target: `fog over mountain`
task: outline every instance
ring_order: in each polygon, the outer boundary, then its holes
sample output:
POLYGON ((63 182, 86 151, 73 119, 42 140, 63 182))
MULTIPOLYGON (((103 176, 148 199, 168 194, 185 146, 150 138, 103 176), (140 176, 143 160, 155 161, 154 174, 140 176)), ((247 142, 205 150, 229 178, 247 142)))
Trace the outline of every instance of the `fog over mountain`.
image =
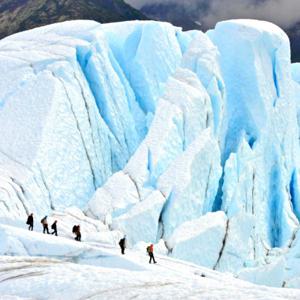
POLYGON ((270 21, 278 25, 286 31, 290 37, 292 50, 292 57, 293 61, 300 61, 300 53, 300 1, 296 0, 206 0, 126 0, 126 2, 140 10, 149 17, 155 19, 168 21, 187 30, 192 29, 201 29, 204 31, 214 27, 216 23, 223 20, 241 18, 250 18, 270 21))
POLYGON ((174 4, 183 6, 186 11, 190 11, 191 15, 195 17, 198 13, 199 18, 198 20, 206 26, 213 27, 217 21, 234 18, 251 18, 262 19, 273 22, 282 27, 287 28, 295 25, 300 19, 300 1, 296 0, 213 0, 209 1, 205 0, 157 0, 126 0, 126 2, 139 9, 143 8, 144 6, 156 4, 174 4), (207 9, 203 10, 204 5, 207 9))

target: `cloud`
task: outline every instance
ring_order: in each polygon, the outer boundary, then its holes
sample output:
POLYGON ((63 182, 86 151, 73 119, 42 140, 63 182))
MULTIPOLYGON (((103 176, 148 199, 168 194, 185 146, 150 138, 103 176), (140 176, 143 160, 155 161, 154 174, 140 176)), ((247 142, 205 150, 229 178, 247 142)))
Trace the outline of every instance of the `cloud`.
POLYGON ((288 28, 296 23, 300 20, 300 0, 267 0, 263 1, 243 0, 211 0, 210 7, 208 14, 202 18, 202 21, 209 26, 213 26, 218 21, 233 18, 252 18, 265 20, 273 22, 284 28, 288 28))
POLYGON ((186 9, 190 9, 190 11, 199 6, 198 3, 201 2, 199 3, 207 2, 207 0, 125 0, 125 2, 138 9, 140 9, 144 6, 150 4, 176 4, 185 7, 186 9))
POLYGON ((139 9, 145 5, 158 3, 167 4, 174 4, 183 5, 186 11, 189 11, 194 20, 202 23, 207 27, 213 27, 217 21, 236 18, 251 18, 271 21, 284 28, 288 28, 300 21, 300 0, 125 0, 126 2, 139 9), (205 15, 201 8, 201 4, 206 6, 209 10, 205 10, 205 15), (198 10, 194 11, 196 7, 198 10))
POLYGON ((126 2, 135 8, 140 9, 144 6, 148 4, 166 3, 173 2, 173 3, 175 2, 179 3, 181 1, 179 0, 147 0, 125 0, 125 2, 126 2))

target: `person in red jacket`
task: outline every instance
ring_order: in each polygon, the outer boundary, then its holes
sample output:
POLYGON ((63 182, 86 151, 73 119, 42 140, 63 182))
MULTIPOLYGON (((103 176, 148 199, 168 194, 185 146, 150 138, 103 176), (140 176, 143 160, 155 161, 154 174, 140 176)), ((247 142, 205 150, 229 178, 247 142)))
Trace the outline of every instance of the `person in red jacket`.
POLYGON ((149 263, 151 264, 152 259, 155 265, 157 262, 155 261, 154 254, 153 255, 154 251, 154 246, 152 243, 151 245, 147 247, 147 251, 149 255, 150 258, 149 263))

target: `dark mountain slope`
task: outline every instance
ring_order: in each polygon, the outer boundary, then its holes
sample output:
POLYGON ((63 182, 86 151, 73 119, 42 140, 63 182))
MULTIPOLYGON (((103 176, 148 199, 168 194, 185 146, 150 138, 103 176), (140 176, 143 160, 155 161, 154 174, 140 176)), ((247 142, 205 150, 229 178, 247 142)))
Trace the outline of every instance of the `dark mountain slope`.
POLYGON ((300 62, 300 23, 299 21, 296 25, 291 28, 286 30, 286 31, 289 36, 291 42, 292 54, 292 61, 295 62, 300 62))
POLYGON ((0 38, 21 31, 30 29, 44 25, 68 20, 83 19, 95 20, 101 23, 140 19, 147 19, 144 15, 124 2, 123 0, 2 0, 0 3, 0 38))

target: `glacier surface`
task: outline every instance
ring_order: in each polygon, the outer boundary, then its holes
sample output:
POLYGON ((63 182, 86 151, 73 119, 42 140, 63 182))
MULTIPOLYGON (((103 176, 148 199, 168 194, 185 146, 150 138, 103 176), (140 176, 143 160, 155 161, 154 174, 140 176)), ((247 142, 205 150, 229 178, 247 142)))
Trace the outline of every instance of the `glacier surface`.
MULTIPOLYGON (((300 245, 299 221, 300 217, 300 155, 299 142, 300 108, 299 104, 300 78, 299 64, 290 64, 289 39, 280 28, 267 22, 251 20, 234 20, 218 23, 215 29, 205 33, 195 31, 185 32, 167 23, 140 21, 110 24, 101 24, 91 21, 74 21, 56 24, 13 35, 0 41, 0 233, 5 242, 1 247, 1 254, 18 255, 48 255, 40 251, 45 247, 24 249, 20 245, 22 223, 32 211, 37 217, 58 211, 66 218, 75 213, 83 221, 89 219, 97 230, 86 227, 85 242, 99 241, 98 230, 103 230, 103 242, 111 243, 126 233, 130 247, 136 247, 143 242, 164 243, 167 255, 186 260, 217 270, 231 273, 253 282, 277 286, 300 287, 299 258, 296 250, 300 245), (69 207, 81 208, 85 214, 78 211, 69 207), (14 252, 15 247, 23 250, 14 252)), ((54 255, 65 255, 69 250, 66 244, 66 250, 50 252, 54 255)))

